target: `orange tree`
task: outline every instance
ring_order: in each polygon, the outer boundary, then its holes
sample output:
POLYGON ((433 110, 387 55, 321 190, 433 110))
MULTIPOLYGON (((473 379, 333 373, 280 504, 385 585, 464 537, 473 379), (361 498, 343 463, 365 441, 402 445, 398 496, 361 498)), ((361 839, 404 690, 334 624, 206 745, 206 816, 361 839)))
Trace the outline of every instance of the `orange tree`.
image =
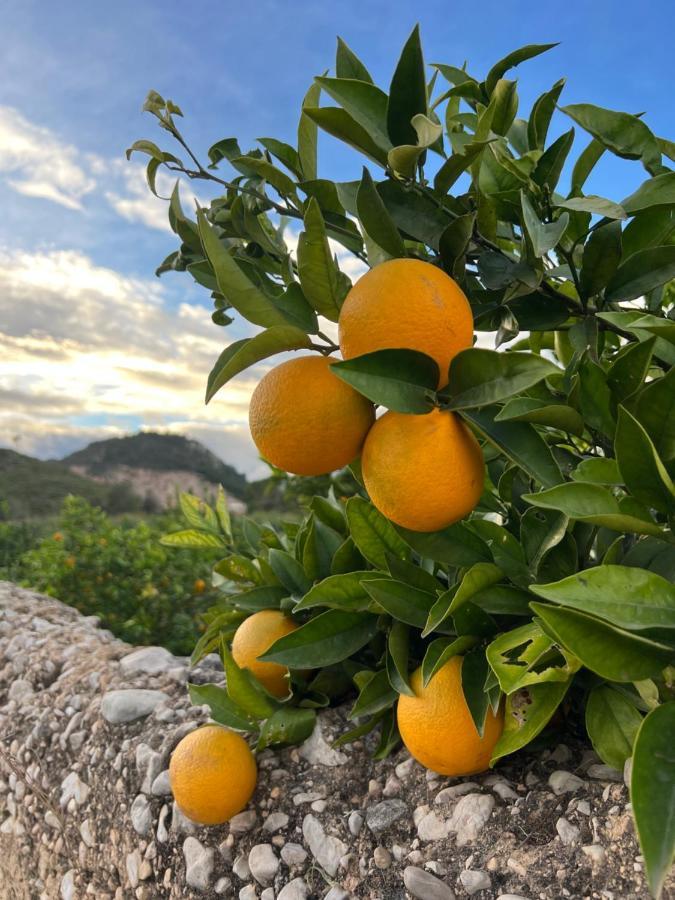
MULTIPOLYGON (((675 567, 672 526, 675 509, 675 326, 666 285, 674 276, 675 144, 654 134, 640 117, 583 103, 559 106, 564 79, 540 96, 523 118, 512 70, 553 45, 523 46, 495 64, 483 80, 454 65, 425 66, 417 28, 406 42, 386 93, 344 42, 339 40, 334 75, 315 78, 302 103, 295 147, 271 137, 244 153, 233 136, 217 141, 202 162, 180 133, 178 106, 152 91, 144 106, 177 143, 174 153, 142 140, 128 151, 146 153, 150 189, 160 168, 219 187, 219 195, 192 218, 181 209, 178 183, 170 199, 169 220, 181 244, 157 271, 185 271, 212 294, 216 325, 244 319, 261 330, 227 345, 207 379, 206 402, 238 372, 277 353, 301 350, 329 357, 339 350, 324 323, 339 321, 344 362, 336 356, 330 372, 387 413, 369 431, 363 461, 350 465, 357 484, 348 500, 342 487, 312 501, 302 524, 273 528, 243 523, 243 543, 234 551, 225 510, 194 509, 190 530, 169 537, 173 544, 218 543, 226 552, 214 569, 223 597, 212 611, 195 655, 220 647, 228 685, 191 688, 223 724, 258 735, 258 745, 302 739, 312 727, 313 710, 356 685, 355 727, 343 740, 380 728, 380 756, 397 742, 395 708, 399 695, 411 700, 412 683, 428 685, 452 657, 462 655, 461 688, 477 735, 503 704, 505 726, 492 752, 491 763, 528 745, 559 710, 583 710, 590 740, 603 761, 618 768, 632 755, 631 797, 651 888, 658 895, 672 860, 675 830, 674 703, 675 567), (229 642, 244 617, 265 609, 280 609, 299 626, 273 643, 261 659, 290 669, 289 697, 274 697, 232 659, 229 642), (642 184, 619 202, 584 192, 591 172, 609 153, 646 170, 642 184), (360 153, 366 164, 353 181, 334 182, 316 168, 318 129, 360 153), (403 274, 353 289, 374 304, 364 318, 339 262, 350 253, 379 273, 404 259, 403 274), (441 295, 469 298, 471 318, 454 313, 456 343, 439 339, 441 295), (455 490, 478 451, 485 460, 484 484, 455 490), (448 456, 430 451, 433 419, 446 433, 448 456), (445 281, 431 313, 429 280, 413 264, 445 281), (493 333, 495 350, 471 345, 471 331, 493 333), (434 491, 438 485, 457 511, 445 519, 434 491), (547 137, 554 116, 571 126, 553 141, 547 137), (458 442, 465 446, 466 460, 453 468, 458 442)), ((286 398, 303 448, 330 420, 330 408, 310 425, 286 398)), ((254 424, 266 426, 283 405, 282 389, 254 424)), ((300 378, 307 394, 312 395, 312 378, 300 378)))

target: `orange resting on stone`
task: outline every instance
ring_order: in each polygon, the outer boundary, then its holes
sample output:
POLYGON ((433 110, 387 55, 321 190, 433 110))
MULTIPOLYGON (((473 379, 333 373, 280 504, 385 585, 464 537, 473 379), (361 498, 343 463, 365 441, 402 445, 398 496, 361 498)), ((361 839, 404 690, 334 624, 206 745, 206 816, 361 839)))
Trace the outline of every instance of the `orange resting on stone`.
POLYGON ((191 820, 202 825, 223 824, 246 807, 255 789, 257 778, 257 770, 254 757, 245 740, 240 735, 221 726, 212 724, 201 727, 190 733, 179 742, 172 754, 169 769, 170 782, 174 798, 182 812, 191 820))
POLYGON ((278 663, 261 661, 257 658, 267 651, 272 644, 282 637, 294 631, 298 627, 290 617, 277 610, 261 610, 244 620, 235 633, 232 644, 232 656, 239 667, 248 669, 273 696, 284 697, 289 693, 288 668, 278 663))
POLYGON ((374 267, 359 279, 350 290, 342 306, 339 317, 339 343, 343 359, 350 359, 377 350, 391 348, 406 348, 421 351, 434 358, 440 368, 439 387, 447 383, 449 364, 457 352, 473 346, 473 318, 469 302, 458 284, 438 267, 424 261, 412 259, 392 259, 374 267))
POLYGON ((479 736, 464 697, 461 679, 462 656, 454 656, 435 673, 427 687, 423 686, 421 668, 412 673, 410 681, 416 697, 401 695, 398 702, 397 715, 398 725, 402 739, 412 756, 425 767, 443 775, 458 777, 480 773, 488 768, 494 748, 503 731, 503 712, 501 708, 496 716, 488 709, 483 738, 479 736))
POLYGON ((365 437, 374 420, 374 405, 331 371, 330 358, 316 355, 296 358, 276 366, 263 377, 253 392, 249 412, 249 421, 252 437, 261 455, 275 466, 293 474, 312 476, 326 474, 347 465, 359 455, 365 437))
POLYGON ((425 415, 410 415, 389 411, 376 421, 369 433, 362 452, 361 464, 364 484, 375 507, 394 523, 414 531, 427 532, 439 530, 466 516, 477 504, 482 493, 484 480, 484 463, 481 448, 472 433, 456 414, 436 409, 425 415))

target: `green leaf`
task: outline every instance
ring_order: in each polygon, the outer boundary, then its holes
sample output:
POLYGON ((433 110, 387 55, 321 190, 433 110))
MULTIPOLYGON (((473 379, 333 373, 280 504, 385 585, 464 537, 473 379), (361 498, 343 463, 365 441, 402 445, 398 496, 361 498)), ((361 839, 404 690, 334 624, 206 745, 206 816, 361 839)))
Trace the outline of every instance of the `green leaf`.
POLYGON ((224 386, 230 379, 255 363, 281 352, 312 347, 308 336, 298 328, 290 325, 276 325, 253 337, 233 342, 220 355, 208 377, 206 393, 206 404, 210 401, 220 388, 224 386))
POLYGON ((218 519, 214 510, 203 500, 187 492, 180 492, 179 497, 179 502, 182 513, 189 525, 197 529, 206 530, 219 535, 220 531, 218 519))
POLYGON ((304 596, 310 588, 311 584, 302 566, 290 553, 273 547, 269 552, 268 557, 269 564, 278 579, 291 595, 304 596))
POLYGON ((560 368, 540 355, 524 352, 500 352, 473 347, 462 351, 453 358, 449 371, 449 382, 447 390, 450 398, 449 409, 465 409, 485 406, 504 400, 533 386, 547 377, 560 373, 560 368))
POLYGON ((461 151, 453 154, 446 160, 436 174, 434 180, 434 189, 442 194, 446 194, 462 173, 468 169, 491 141, 483 141, 476 141, 465 144, 461 151))
POLYGON ((404 694, 415 697, 415 693, 409 685, 408 664, 409 632, 405 624, 397 621, 392 624, 388 637, 386 664, 386 668, 388 679, 391 685, 398 694, 404 694))
POLYGON ((378 145, 365 128, 355 121, 344 109, 335 107, 315 107, 307 106, 304 111, 305 117, 313 123, 314 127, 318 126, 328 133, 368 156, 372 161, 384 167, 387 165, 387 150, 378 145))
POLYGON ((649 248, 637 252, 620 265, 608 286, 605 295, 608 301, 623 301, 637 299, 657 287, 664 284, 675 277, 675 244, 649 248))
POLYGON ((489 645, 486 652, 488 661, 498 680, 501 690, 508 695, 523 688, 542 683, 561 682, 566 683, 580 667, 579 661, 563 651, 563 655, 555 648, 551 637, 543 632, 536 622, 531 622, 525 625, 511 630, 494 639, 489 645))
POLYGON ((622 220, 627 218, 626 210, 620 205, 607 199, 594 195, 588 195, 584 197, 572 197, 565 200, 556 200, 553 205, 557 208, 561 208, 573 211, 586 212, 602 216, 609 219, 616 220, 622 220))
POLYGON ((225 688, 215 684, 188 684, 188 691, 192 705, 197 706, 208 705, 210 712, 210 716, 215 722, 232 729, 243 732, 255 732, 258 727, 254 718, 250 717, 246 712, 230 699, 225 688))
POLYGON ((589 104, 573 104, 560 109, 576 122, 611 152, 625 159, 641 159, 646 168, 653 173, 654 167, 660 167, 661 154, 654 136, 645 123, 635 116, 626 113, 609 110, 589 104))
POLYGON ((310 508, 315 514, 317 518, 330 528, 342 535, 347 535, 347 527, 346 518, 342 507, 319 495, 315 495, 310 502, 310 508))
POLYGON ((457 585, 441 594, 430 610, 424 628, 422 636, 426 636, 439 627, 444 621, 477 593, 501 580, 504 576, 503 571, 492 563, 486 562, 479 562, 472 566, 463 576, 457 585))
POLYGON ((261 660, 275 662, 294 668, 320 668, 340 662, 351 656, 372 639, 377 630, 377 617, 363 613, 340 610, 328 610, 277 641, 260 657, 261 660))
POLYGON ((646 181, 632 194, 620 203, 629 215, 634 215, 641 211, 655 207, 675 205, 675 172, 668 172, 656 176, 646 181))
POLYGON ((298 154, 296 150, 288 144, 273 138, 262 137, 264 138, 258 138, 258 142, 263 146, 294 174, 297 179, 301 180, 303 175, 298 154))
POLYGON ((532 205, 525 192, 521 190, 521 200, 523 219, 523 225, 530 240, 534 254, 538 258, 544 256, 558 244, 564 233, 569 223, 569 213, 564 213, 553 223, 545 224, 540 221, 532 205))
POLYGON ((626 759, 631 756, 636 736, 642 721, 642 717, 635 707, 625 696, 605 683, 592 689, 587 700, 585 714, 586 728, 594 749, 604 763, 622 771, 626 759))
POLYGON ((572 407, 560 403, 556 404, 528 397, 519 397, 507 401, 504 407, 495 417, 495 421, 521 421, 553 427, 577 435, 583 434, 584 428, 584 421, 579 412, 572 407))
POLYGON ((621 225, 619 221, 613 221, 593 231, 584 247, 580 280, 582 291, 587 298, 600 292, 608 284, 615 274, 621 259, 622 251, 622 236, 621 225))
POLYGON ((416 136, 416 143, 399 145, 389 151, 387 157, 390 168, 399 175, 405 178, 414 178, 417 164, 419 159, 424 156, 425 150, 437 143, 442 136, 442 126, 437 124, 424 114, 416 114, 412 119, 412 126, 416 136))
POLYGON ((615 442, 615 449, 617 460, 624 482, 633 496, 642 503, 663 513, 671 513, 675 508, 675 487, 654 445, 645 429, 624 407, 620 405, 615 442))
POLYGON ((324 578, 330 574, 332 558, 342 542, 342 537, 314 516, 312 516, 303 546, 302 557, 303 568, 309 579, 313 582, 324 578))
POLYGON ((597 674, 612 681, 623 682, 640 680, 658 675, 673 658, 675 650, 658 642, 619 629, 605 622, 567 607, 555 607, 532 601, 531 606, 533 612, 542 620, 542 626, 556 641, 581 660, 586 667, 597 674))
POLYGON ((537 481, 546 487, 551 487, 563 481, 563 475, 547 444, 533 426, 524 422, 497 422, 495 416, 499 411, 499 407, 488 407, 480 410, 463 411, 463 416, 491 443, 507 455, 509 459, 537 481))
POLYGON ((232 538, 231 525, 231 521, 227 503, 227 496, 221 483, 218 487, 215 510, 219 526, 221 531, 230 542, 232 538))
POLYGON ((557 46, 558 42, 548 44, 533 44, 524 46, 510 53, 494 65, 490 70, 486 78, 485 85, 486 90, 489 96, 491 94, 496 84, 508 70, 557 46))
POLYGON ((353 120, 365 130, 377 146, 386 151, 392 146, 387 129, 387 96, 381 89, 370 83, 353 79, 318 77, 314 80, 325 92, 341 105, 353 120))
POLYGON ((606 485, 619 485, 623 483, 622 477, 615 459, 609 458, 589 458, 581 462, 571 473, 571 477, 575 481, 606 485))
POLYGON ((391 687, 386 669, 371 674, 363 686, 349 714, 349 718, 354 719, 361 716, 372 715, 390 707, 398 697, 397 692, 391 687))
POLYGON ((410 123, 414 115, 427 113, 427 93, 424 61, 420 39, 419 26, 415 26, 404 46, 391 82, 386 111, 386 119, 388 136, 394 146, 405 144, 414 144, 416 140, 415 130, 410 123))
POLYGON ((477 562, 491 561, 491 554, 485 543, 462 522, 457 522, 445 529, 431 533, 414 532, 396 525, 396 531, 403 539, 407 545, 421 555, 439 563, 444 563, 457 567, 470 566, 477 562))
POLYGON ((565 536, 568 525, 568 518, 561 513, 551 510, 544 510, 536 508, 530 508, 522 515, 520 525, 520 540, 530 567, 535 573, 545 554, 560 543, 565 536))
POLYGON ((317 125, 307 113, 308 108, 317 108, 320 98, 321 90, 318 85, 312 83, 303 100, 302 110, 298 127, 298 156, 304 180, 313 180, 317 178, 317 125))
POLYGON ((264 722, 256 748, 258 752, 270 746, 277 745, 293 745, 301 743, 311 735, 314 729, 316 721, 316 712, 312 709, 286 707, 277 710, 264 722))
POLYGON ((428 413, 433 407, 433 399, 439 378, 439 369, 435 360, 420 351, 405 349, 383 349, 344 361, 333 363, 331 369, 339 377, 376 404, 403 413, 428 413))
POLYGON ((347 501, 346 512, 352 539, 363 556, 378 569, 385 569, 387 565, 387 552, 403 559, 408 558, 410 554, 406 545, 393 526, 372 504, 360 497, 352 497, 347 501))
POLYGON ((431 608, 436 598, 433 594, 420 590, 402 582, 387 578, 375 578, 363 582, 363 587, 377 604, 387 613, 397 620, 421 629, 427 620, 431 608))
POLYGON ((474 645, 478 639, 472 636, 465 635, 457 638, 450 638, 440 637, 432 641, 428 646, 422 664, 422 676, 425 688, 437 671, 454 656, 463 654, 474 645))
POLYGON ((580 155, 573 168, 571 179, 571 193, 576 196, 581 194, 583 186, 597 163, 605 151, 604 145, 599 141, 594 138, 588 145, 580 155))
POLYGON ((675 754, 673 750, 673 735, 675 731, 675 702, 669 702, 658 707, 649 713, 641 725, 635 744, 631 779, 630 792, 640 845, 645 861, 648 882, 653 896, 658 900, 675 856, 675 754))
POLYGON ((346 293, 338 278, 339 271, 329 246, 324 220, 317 200, 311 196, 305 210, 304 220, 305 230, 300 234, 297 248, 298 272, 303 294, 315 310, 332 321, 337 321, 341 305, 346 293))
POLYGON ((342 79, 347 78, 372 83, 372 78, 366 68, 342 38, 338 36, 337 40, 336 63, 335 69, 337 77, 342 79))
POLYGON ((475 647, 467 652, 462 659, 461 668, 462 692, 479 737, 483 737, 485 724, 489 707, 489 695, 485 688, 486 681, 489 669, 484 647, 475 647))
POLYGON ((417 565, 388 554, 387 561, 389 572, 394 579, 405 582, 413 587, 418 588, 429 593, 435 594, 442 587, 441 583, 434 575, 417 565))
POLYGON ((615 432, 616 425, 611 410, 611 391, 607 382, 607 375, 603 368, 588 356, 584 356, 578 368, 579 383, 578 388, 578 402, 582 415, 589 426, 601 432, 611 439, 615 432))
POLYGON ((257 159, 250 156, 245 156, 232 160, 233 165, 241 164, 252 170, 254 174, 268 182, 280 195, 286 197, 295 195, 297 186, 295 182, 284 172, 265 159, 257 159))
POLYGON ((561 79, 553 85, 551 89, 540 96, 533 106, 529 119, 527 128, 528 134, 528 142, 530 149, 544 149, 549 126, 559 97, 565 83, 565 79, 561 79))
POLYGON ((601 485, 578 482, 570 482, 556 486, 535 494, 523 494, 522 499, 533 505, 545 508, 559 510, 572 519, 609 528, 615 531, 642 534, 650 534, 664 538, 664 533, 654 521, 640 518, 624 510, 612 492, 601 485))
POLYGON ((165 546, 171 547, 190 548, 217 548, 222 549, 225 545, 224 541, 217 535, 210 533, 188 529, 164 535, 160 538, 160 543, 165 546))
POLYGON ((248 669, 242 669, 236 663, 226 642, 221 639, 220 652, 225 672, 227 693, 231 701, 246 712, 246 714, 257 719, 264 719, 271 715, 278 706, 277 702, 272 700, 262 686, 248 669))
POLYGON ((377 577, 378 573, 373 570, 363 570, 331 575, 312 587, 309 591, 295 607, 295 611, 316 607, 324 607, 352 611, 367 611, 371 606, 371 599, 362 582, 365 579, 377 577))
POLYGON ((634 415, 647 431, 660 457, 667 462, 675 458, 675 369, 672 369, 662 377, 648 384, 640 393, 632 409, 634 415))
POLYGON ((365 565, 365 561, 361 554, 356 547, 351 537, 347 537, 342 543, 334 555, 331 565, 331 574, 346 574, 359 569, 365 565))
POLYGON ((442 234, 439 241, 439 248, 444 268, 451 273, 461 275, 464 269, 464 263, 463 259, 469 246, 477 217, 474 213, 459 216, 449 224, 442 234), (461 268, 457 268, 457 263, 461 263, 461 268))
POLYGON ((630 631, 640 631, 652 628, 675 629, 675 586, 660 576, 644 569, 615 565, 602 565, 584 571, 554 583, 531 585, 530 591, 554 603, 579 610, 607 620, 614 625, 630 631))
POLYGON ((272 585, 264 585, 229 597, 233 604, 242 609, 252 612, 268 609, 279 609, 281 601, 287 597, 288 593, 285 588, 272 585))
POLYGON ((538 161, 532 175, 532 180, 541 187, 547 184, 552 192, 555 188, 560 178, 563 168, 573 144, 575 133, 573 128, 559 137, 544 153, 538 161))
POLYGON ((404 242, 396 226, 390 216, 377 190, 368 170, 364 167, 361 182, 358 189, 356 201, 358 217, 367 236, 385 253, 386 257, 402 257, 406 255, 404 242))
POLYGON ((214 571, 226 578, 232 581, 257 584, 261 581, 261 573, 254 563, 246 557, 234 554, 223 559, 214 565, 214 571))
POLYGON ((630 221, 623 231, 622 238, 623 251, 626 258, 641 250, 651 247, 664 245, 668 243, 675 229, 675 207, 653 207, 638 214, 630 221))
POLYGON ((500 79, 496 84, 491 96, 490 105, 494 104, 491 123, 491 128, 494 133, 500 135, 506 135, 511 127, 517 114, 518 104, 518 95, 515 81, 500 79))
POLYGON ((570 679, 565 682, 546 682, 531 685, 515 692, 506 698, 504 718, 504 730, 494 749, 491 761, 492 766, 501 758, 527 746, 545 727, 562 701, 571 683, 570 679))

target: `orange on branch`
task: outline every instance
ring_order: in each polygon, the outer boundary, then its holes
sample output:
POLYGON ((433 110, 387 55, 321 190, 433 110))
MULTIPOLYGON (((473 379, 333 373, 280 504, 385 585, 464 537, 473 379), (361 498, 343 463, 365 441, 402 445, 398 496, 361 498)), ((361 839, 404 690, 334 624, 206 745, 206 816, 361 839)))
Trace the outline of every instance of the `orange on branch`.
POLYGON ((290 617, 277 610, 262 610, 250 616, 242 622, 235 633, 232 644, 232 655, 238 666, 249 670, 273 696, 284 697, 289 693, 288 668, 278 663, 261 661, 257 658, 265 653, 274 642, 294 631, 298 627, 290 617))

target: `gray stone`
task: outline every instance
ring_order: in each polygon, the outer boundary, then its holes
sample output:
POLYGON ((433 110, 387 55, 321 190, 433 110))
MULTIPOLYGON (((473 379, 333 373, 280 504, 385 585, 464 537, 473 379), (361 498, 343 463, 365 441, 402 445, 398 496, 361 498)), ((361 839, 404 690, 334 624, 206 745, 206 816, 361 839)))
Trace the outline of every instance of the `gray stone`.
POLYGON ((374 851, 373 856, 373 860, 377 868, 384 870, 389 868, 391 866, 392 858, 390 852, 385 847, 377 846, 374 851))
POLYGON ((518 800, 518 795, 507 783, 499 781, 493 785, 492 790, 503 800, 518 800))
POLYGON ((389 775, 382 792, 384 797, 388 798, 396 796, 401 792, 402 785, 399 779, 394 775, 389 775))
POLYGON ((343 753, 331 747, 326 741, 323 736, 320 723, 318 720, 311 735, 298 749, 299 755, 313 765, 321 765, 331 767, 335 767, 343 765, 348 761, 348 757, 343 753))
POLYGON ((129 882, 132 888, 137 888, 139 881, 139 873, 141 862, 140 852, 137 849, 126 855, 126 869, 129 882))
POLYGON ((301 845, 293 842, 287 842, 281 849, 280 854, 283 861, 288 867, 299 866, 303 865, 307 858, 307 852, 301 845))
POLYGON ((75 900, 75 870, 70 868, 64 875, 61 881, 60 888, 60 894, 61 900, 75 900))
POLYGON ((152 675, 167 671, 179 664, 179 660, 165 648, 157 646, 141 647, 129 653, 120 660, 120 668, 124 674, 138 673, 140 672, 152 675))
POLYGON ((169 806, 165 804, 161 808, 158 820, 158 825, 156 833, 157 840, 161 843, 165 843, 169 839, 169 834, 166 827, 166 819, 169 814, 169 806))
POLYGON ((354 836, 358 836, 363 826, 364 820, 362 815, 357 811, 355 810, 350 813, 348 820, 348 826, 350 833, 354 836))
POLYGON ((160 690, 128 689, 126 690, 113 690, 106 693, 101 702, 101 714, 105 720, 111 724, 121 724, 137 720, 148 715, 161 704, 169 700, 168 695, 160 690))
POLYGON ((72 799, 77 807, 86 802, 89 792, 89 787, 81 780, 76 772, 70 772, 63 780, 61 784, 61 788, 60 807, 65 808, 72 799))
POLYGON ((141 791, 147 794, 151 792, 153 782, 164 766, 162 754, 152 749, 147 743, 142 742, 137 745, 135 753, 135 759, 136 767, 141 783, 141 791))
POLYGON ((323 900, 349 900, 349 893, 338 885, 335 885, 324 895, 323 900))
POLYGON ((273 812, 268 816, 263 825, 263 830, 272 833, 286 827, 289 820, 289 816, 282 812, 273 812))
POLYGON ((366 810, 366 823, 370 831, 374 834, 379 834, 385 831, 399 819, 408 814, 408 806, 400 799, 393 798, 382 801, 366 810))
POLYGON ((262 892, 260 896, 260 900, 275 900, 275 893, 273 888, 269 887, 270 888, 265 888, 262 892))
POLYGON ((232 866, 233 873, 239 878, 244 881, 248 881, 251 877, 251 873, 246 855, 241 854, 236 857, 232 866))
POLYGON ((207 891, 214 866, 214 850, 210 847, 205 847, 195 838, 189 835, 183 843, 183 852, 185 860, 186 870, 185 876, 187 885, 199 891, 207 891))
POLYGON ((239 892, 238 896, 239 900, 257 900, 257 892, 255 887, 252 883, 243 887, 239 892))
POLYGON ((17 701, 18 702, 24 701, 34 693, 33 687, 31 683, 25 679, 18 678, 13 681, 8 690, 8 699, 17 701))
POLYGON ((233 833, 245 833, 251 830, 255 825, 257 818, 257 814, 255 810, 246 810, 232 817, 229 822, 230 831, 233 833))
POLYGON ((605 764, 591 764, 586 771, 587 776, 592 779, 618 783, 623 782, 623 772, 605 764))
POLYGON ((575 792, 584 786, 584 781, 572 773, 564 770, 556 770, 549 777, 548 782, 554 793, 558 796, 567 793, 571 793, 575 792))
POLYGON ((331 876, 335 876, 341 857, 347 853, 350 848, 339 839, 326 834, 320 822, 313 815, 307 814, 303 821, 303 836, 308 845, 313 856, 319 865, 331 876))
POLYGON ((197 829, 196 825, 183 813, 176 802, 174 801, 172 807, 170 831, 176 833, 190 835, 195 833, 197 829))
POLYGON ((480 870, 475 870, 469 869, 461 872, 459 876, 460 881, 466 892, 470 895, 483 890, 490 890, 491 886, 491 879, 487 872, 480 870))
POLYGON ((494 797, 487 794, 468 794, 460 799, 453 811, 452 816, 448 822, 448 831, 456 833, 457 846, 461 847, 474 840, 487 822, 495 805, 494 797))
POLYGON ((214 892, 217 894, 226 894, 230 892, 231 886, 231 880, 226 877, 220 877, 216 882, 214 886, 214 892))
POLYGON ((400 779, 406 778, 411 772, 414 765, 414 759, 411 757, 407 757, 409 758, 400 763, 395 767, 395 775, 400 779))
POLYGON ((165 769, 156 776, 152 782, 151 789, 151 794, 154 796, 164 796, 173 794, 170 782, 169 770, 165 769))
POLYGON ((295 878, 283 887, 277 896, 277 900, 306 900, 309 895, 309 888, 301 878, 295 878))
POLYGON ((420 819, 417 825, 417 831, 420 841, 429 842, 446 839, 448 833, 448 828, 446 822, 433 811, 429 811, 420 819))
POLYGON ((455 900, 455 894, 447 884, 425 870, 415 866, 407 866, 403 874, 403 880, 406 888, 412 896, 418 900, 455 900))
POLYGON ((96 842, 92 829, 91 820, 86 818, 81 824, 79 828, 80 834, 83 841, 88 848, 92 848, 95 846, 96 842))
POLYGON ((572 824, 564 817, 560 817, 556 823, 556 830, 563 844, 569 846, 580 842, 580 829, 572 824))
POLYGON ((148 834, 153 824, 152 811, 145 795, 139 794, 134 800, 130 809, 130 816, 132 825, 137 834, 144 836, 148 834))
POLYGON ((250 851, 248 857, 248 864, 251 874, 259 884, 266 885, 272 882, 279 867, 279 860, 271 844, 256 844, 250 851))

